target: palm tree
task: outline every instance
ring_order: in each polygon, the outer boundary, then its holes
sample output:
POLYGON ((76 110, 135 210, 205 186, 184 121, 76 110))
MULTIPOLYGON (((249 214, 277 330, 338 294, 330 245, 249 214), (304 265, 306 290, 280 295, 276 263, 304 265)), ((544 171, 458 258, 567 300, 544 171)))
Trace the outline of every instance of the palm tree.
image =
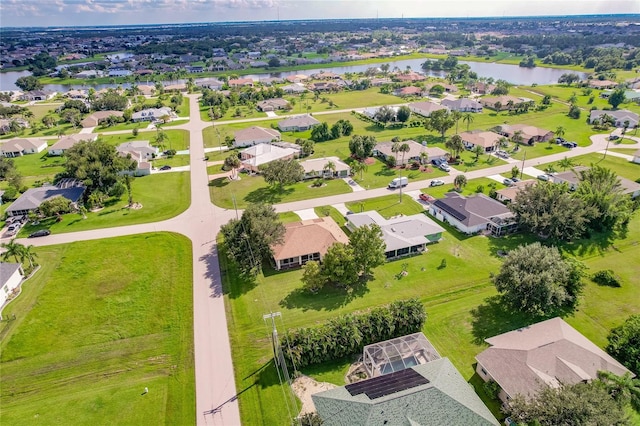
POLYGON ((556 137, 560 138, 564 136, 565 134, 565 128, 562 126, 558 126, 555 131, 554 133, 556 137))
POLYGON ((2 243, 0 246, 1 247, 6 250, 2 254, 2 259, 6 261, 11 257, 13 257, 16 263, 20 263, 20 258, 22 258, 24 250, 24 246, 18 243, 11 239, 8 243, 2 243))
POLYGON ((518 130, 514 132, 511 138, 511 139, 514 143, 519 144, 523 142, 523 132, 520 130, 518 130))
POLYGON ((31 245, 27 246, 22 246, 21 252, 21 256, 22 260, 27 259, 29 263, 30 267, 30 269, 32 269, 34 265, 34 260, 37 255, 33 250, 35 248, 31 245))
POLYGON ((630 402, 632 406, 636 411, 640 411, 640 380, 632 378, 631 373, 627 372, 622 377, 608 371, 598 371, 597 374, 599 380, 605 384, 609 393, 614 400, 623 403, 630 402))
POLYGON ((464 145, 462 139, 458 134, 454 135, 449 139, 445 142, 445 147, 449 149, 451 151, 453 158, 457 158, 460 152, 464 149, 464 145))
POLYGON ((404 143, 400 145, 399 150, 402 154, 402 160, 401 164, 405 165, 404 164, 405 154, 410 151, 410 146, 406 143, 404 143))
POLYGON ((333 177, 333 175, 336 169, 336 166, 334 162, 333 161, 329 161, 324 165, 323 170, 325 177, 327 172, 330 172, 330 176, 333 177))
POLYGON ((564 172, 565 170, 569 168, 573 168, 575 165, 574 161, 571 158, 565 157, 563 159, 557 162, 558 166, 562 168, 564 172))
POLYGON ((367 170, 368 166, 363 162, 357 161, 351 165, 351 170, 353 174, 361 173, 360 174, 360 178, 362 181, 363 177, 363 172, 367 170))
POLYGON ((462 117, 463 116, 461 112, 456 110, 451 113, 451 117, 454 121, 456 126, 456 134, 458 134, 458 128, 459 122, 462 117))
POLYGON ((467 183, 467 178, 462 174, 458 174, 454 179, 454 187, 456 191, 460 191, 467 183))
POLYGON ((420 161, 422 165, 428 164, 428 156, 427 152, 424 151, 420 153, 420 161))
POLYGON ((469 131, 470 124, 472 124, 474 120, 474 117, 472 113, 468 112, 463 115, 462 120, 464 122, 466 122, 467 126, 467 131, 469 131))
POLYGON ((236 170, 240 167, 241 163, 241 162, 237 155, 233 154, 224 159, 224 166, 231 169, 231 179, 236 179, 236 170))
POLYGON ((475 155, 475 162, 478 162, 480 155, 482 155, 485 151, 483 147, 479 145, 475 145, 472 151, 475 155))

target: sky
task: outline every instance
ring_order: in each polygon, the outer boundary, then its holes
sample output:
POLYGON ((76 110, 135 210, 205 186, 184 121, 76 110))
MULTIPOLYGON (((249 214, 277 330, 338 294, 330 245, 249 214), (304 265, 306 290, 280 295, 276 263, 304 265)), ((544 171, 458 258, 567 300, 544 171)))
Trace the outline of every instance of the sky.
POLYGON ((0 27, 47 26, 80 26, 210 22, 312 19, 353 18, 449 17, 483 17, 524 16, 640 13, 640 0, 333 0, 0 0, 0 27))

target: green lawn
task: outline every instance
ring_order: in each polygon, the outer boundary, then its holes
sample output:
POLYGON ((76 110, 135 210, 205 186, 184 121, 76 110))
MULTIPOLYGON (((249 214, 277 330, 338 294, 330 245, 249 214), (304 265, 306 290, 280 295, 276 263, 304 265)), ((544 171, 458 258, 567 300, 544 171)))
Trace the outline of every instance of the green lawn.
MULTIPOLYGON (((492 187, 497 190, 505 188, 507 187, 503 184, 498 182, 490 178, 476 178, 468 181, 466 186, 462 190, 461 194, 465 196, 471 196, 481 192, 488 196, 492 187), (482 192, 478 190, 482 188, 482 192)), ((453 184, 447 184, 439 186, 426 188, 421 191, 430 195, 436 198, 443 198, 446 193, 454 190, 453 184)))
POLYGON ((153 162, 153 167, 159 168, 165 165, 168 165, 172 167, 176 167, 185 166, 190 164, 190 155, 176 155, 172 157, 164 157, 156 158, 153 162))
POLYGON ((25 237, 37 229, 48 228, 53 233, 61 233, 70 232, 154 222, 177 216, 188 208, 190 201, 190 181, 188 172, 170 172, 135 178, 132 182, 133 201, 142 204, 142 208, 138 210, 127 209, 127 198, 126 193, 120 201, 99 211, 86 213, 88 218, 84 219, 78 214, 65 214, 62 221, 56 223, 54 219, 45 220, 36 226, 28 224, 20 230, 19 237, 25 237))
MULTIPOLYGON (((442 356, 449 357, 465 378, 474 385, 481 398, 488 402, 474 369, 474 357, 487 346, 483 339, 541 320, 521 315, 503 307, 495 297, 496 292, 488 276, 499 269, 498 250, 508 250, 533 240, 519 235, 498 239, 481 236, 469 237, 448 231, 441 242, 428 246, 428 253, 385 264, 374 271, 375 279, 369 282, 365 290, 349 294, 340 289, 328 288, 314 294, 304 292, 300 285, 301 270, 276 272, 266 266, 263 274, 253 282, 243 281, 225 259, 221 256, 227 310, 238 389, 246 390, 239 397, 242 419, 245 424, 286 425, 289 421, 281 414, 286 411, 284 400, 272 362, 268 328, 263 325, 262 316, 265 312, 278 311, 282 313, 282 323, 278 323, 280 333, 289 328, 313 325, 341 314, 387 303, 400 298, 417 297, 424 303, 429 316, 423 331, 442 356), (397 279, 403 263, 408 263, 408 276, 397 279)), ((640 312, 635 296, 640 289, 640 282, 635 279, 638 266, 628 260, 640 257, 640 220, 636 216, 624 238, 612 240, 612 245, 603 245, 604 237, 595 235, 592 241, 581 241, 561 247, 569 255, 573 254, 586 263, 590 272, 612 267, 622 277, 623 285, 620 289, 598 286, 587 280, 584 294, 577 312, 566 317, 567 321, 600 346, 604 346, 608 329, 621 323, 630 314, 640 312)), ((317 379, 341 385, 350 360, 339 360, 309 368, 302 371, 317 379)), ((417 212, 422 209, 388 208, 384 201, 374 200, 387 216, 402 212, 406 214, 417 212)), ((317 212, 334 216, 342 223, 341 215, 333 208, 318 208, 317 212)), ((497 404, 489 402, 490 408, 499 416, 497 404)), ((349 206, 354 211, 360 211, 359 202, 349 206)), ((478 183, 488 182, 473 180, 464 191, 478 183)), ((363 209, 376 208, 367 204, 363 209)), ((393 196, 387 203, 398 199, 393 196)), ((418 205, 411 200, 409 206, 418 205)), ((439 192, 443 187, 433 188, 439 192)))
MULTIPOLYGON (((634 163, 622 158, 616 157, 609 155, 607 155, 605 159, 604 154, 596 153, 593 153, 571 158, 576 166, 580 165, 584 166, 597 165, 608 168, 612 170, 622 177, 633 180, 640 178, 640 164, 634 163)), ((536 167, 542 169, 551 164, 555 167, 556 171, 560 172, 563 169, 557 163, 547 163, 536 167)))
POLYGON ((232 181, 225 177, 214 179, 209 184, 211 199, 213 204, 228 209, 234 207, 233 197, 235 197, 236 206, 243 209, 250 203, 263 202, 271 204, 275 204, 329 196, 338 194, 347 193, 351 191, 348 185, 340 179, 325 181, 322 187, 312 187, 313 180, 304 181, 279 189, 268 185, 261 176, 249 176, 245 174, 240 174, 241 180, 232 181))
POLYGON ((402 201, 400 201, 399 195, 399 191, 395 190, 396 194, 349 203, 345 204, 348 209, 356 213, 365 211, 376 210, 384 217, 388 219, 394 216, 403 215, 407 216, 422 213, 424 210, 421 204, 413 200, 410 196, 403 194, 402 201))
MULTIPOLYGON (((147 140, 152 145, 154 145, 157 135, 157 131, 153 130, 150 131, 141 129, 136 137, 132 133, 108 135, 102 134, 99 137, 106 142, 115 146, 125 142, 147 140)), ((164 131, 168 138, 164 145, 164 149, 185 150, 189 148, 189 132, 185 130, 173 130, 169 129, 164 131)))
MULTIPOLYGON (((48 155, 47 150, 40 153, 24 155, 20 157, 13 158, 14 163, 20 173, 25 177, 31 176, 36 177, 52 177, 56 174, 64 170, 65 157, 53 156, 54 157, 48 155)), ((50 144, 56 141, 51 141, 50 144)))
POLYGON ((37 249, 38 261, 42 266, 35 276, 23 284, 23 293, 3 311, 6 316, 16 315, 16 321, 0 322, 2 386, 0 392, 3 425, 49 424, 85 425, 108 424, 136 425, 143 424, 194 424, 196 419, 193 344, 191 242, 176 234, 158 233, 135 236, 74 243, 37 249), (149 393, 141 396, 146 386, 149 393))

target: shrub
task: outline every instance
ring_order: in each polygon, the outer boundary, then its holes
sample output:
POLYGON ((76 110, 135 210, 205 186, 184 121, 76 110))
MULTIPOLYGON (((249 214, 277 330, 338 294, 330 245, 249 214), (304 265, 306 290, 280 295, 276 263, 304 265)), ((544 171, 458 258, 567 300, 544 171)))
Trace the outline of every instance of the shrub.
POLYGON ((486 394, 490 397, 495 400, 497 400, 500 391, 500 387, 497 382, 493 381, 494 380, 490 380, 488 381, 483 383, 483 388, 486 394))
POLYGON ((329 321, 318 327, 292 329, 279 341, 284 349, 283 353, 288 364, 301 368, 311 365, 339 359, 361 352, 366 345, 417 332, 421 330, 426 320, 426 313, 422 304, 418 299, 398 300, 388 305, 374 308, 367 311, 343 315, 329 321))
POLYGON ((591 276, 592 281, 600 285, 614 287, 620 287, 621 285, 619 279, 612 270, 600 270, 591 276))

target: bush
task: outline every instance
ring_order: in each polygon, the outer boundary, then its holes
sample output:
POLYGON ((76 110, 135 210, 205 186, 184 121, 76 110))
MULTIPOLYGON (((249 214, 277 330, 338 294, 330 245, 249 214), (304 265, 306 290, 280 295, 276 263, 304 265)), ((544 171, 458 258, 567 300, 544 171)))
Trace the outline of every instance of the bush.
POLYGON ((601 270, 591 275, 591 280, 599 285, 614 287, 620 287, 621 285, 619 279, 612 270, 601 270))
POLYGON ((498 396, 500 391, 500 387, 497 382, 493 381, 494 380, 490 380, 488 381, 483 383, 483 388, 486 394, 491 398, 495 400, 498 400, 498 396))
POLYGON ((301 368, 311 365, 339 359, 359 353, 366 345, 417 332, 421 330, 426 320, 426 313, 422 304, 418 299, 409 299, 394 302, 388 305, 371 309, 365 312, 359 312, 343 315, 333 319, 318 327, 308 328, 300 328, 291 330, 279 341, 284 348, 288 348, 283 351, 288 364, 301 368))

